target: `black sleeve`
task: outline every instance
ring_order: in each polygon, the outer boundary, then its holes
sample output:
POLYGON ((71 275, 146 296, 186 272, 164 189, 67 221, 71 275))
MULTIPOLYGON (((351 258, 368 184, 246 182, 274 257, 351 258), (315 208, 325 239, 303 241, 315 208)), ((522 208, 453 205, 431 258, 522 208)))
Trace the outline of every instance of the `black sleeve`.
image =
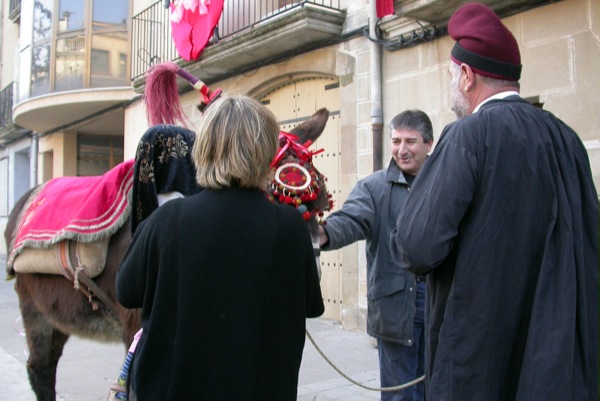
POLYGON ((151 259, 148 251, 156 247, 152 243, 152 230, 153 226, 150 217, 142 222, 137 228, 130 245, 122 261, 116 276, 116 294, 118 302, 126 308, 142 308, 144 299, 147 286, 149 265, 151 259))
POLYGON ((475 156, 469 149, 453 139, 450 131, 437 146, 434 152, 428 159, 416 179, 404 206, 399 216, 392 240, 397 254, 403 259, 401 265, 411 272, 420 275, 426 274, 443 262, 452 250, 459 226, 468 209, 477 185, 477 161, 475 156))

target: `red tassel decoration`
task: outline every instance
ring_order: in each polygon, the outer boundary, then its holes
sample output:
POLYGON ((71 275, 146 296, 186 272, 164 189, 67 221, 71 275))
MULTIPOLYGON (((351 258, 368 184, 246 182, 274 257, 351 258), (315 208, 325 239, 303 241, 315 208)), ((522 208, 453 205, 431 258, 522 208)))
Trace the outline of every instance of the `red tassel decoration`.
POLYGON ((178 71, 180 67, 176 64, 172 62, 167 62, 152 66, 148 71, 144 96, 148 121, 151 126, 162 124, 177 125, 179 124, 188 127, 188 120, 182 109, 179 96, 179 91, 176 80, 178 71))

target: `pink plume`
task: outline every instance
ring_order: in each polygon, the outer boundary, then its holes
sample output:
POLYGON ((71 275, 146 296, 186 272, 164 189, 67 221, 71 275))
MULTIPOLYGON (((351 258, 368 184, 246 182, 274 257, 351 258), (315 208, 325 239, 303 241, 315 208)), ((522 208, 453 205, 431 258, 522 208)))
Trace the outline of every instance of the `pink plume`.
POLYGON ((177 122, 187 128, 187 119, 184 113, 180 102, 179 91, 177 84, 177 72, 180 67, 176 64, 172 62, 158 63, 149 68, 144 95, 147 117, 150 126, 162 124, 177 125, 177 122))

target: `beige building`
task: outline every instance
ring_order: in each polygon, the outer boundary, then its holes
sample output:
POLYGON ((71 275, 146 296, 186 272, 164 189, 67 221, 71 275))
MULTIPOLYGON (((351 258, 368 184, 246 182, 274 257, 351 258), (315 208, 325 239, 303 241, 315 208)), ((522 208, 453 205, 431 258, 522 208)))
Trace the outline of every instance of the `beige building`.
MULTIPOLYGON (((122 0, 2 0, 1 39, 0 110, 0 228, 4 229, 8 213, 16 202, 29 188, 58 176, 93 175, 103 173, 123 160, 124 107, 137 98, 130 85, 130 53, 129 26, 132 12, 130 2, 122 0)), ((0 251, 6 253, 3 240, 0 251)))
MULTIPOLYGON (((121 124, 110 132, 122 140, 122 158, 133 158, 138 139, 147 127, 144 106, 138 99, 145 86, 144 72, 153 62, 174 60, 213 88, 221 88, 226 93, 241 93, 256 97, 273 110, 280 120, 283 129, 289 129, 323 106, 331 111, 326 131, 313 148, 325 150, 314 158, 317 166, 327 177, 336 205, 341 205, 357 180, 386 165, 390 156, 386 124, 397 112, 414 107, 429 113, 438 137, 444 126, 455 119, 449 103, 449 54, 454 41, 445 34, 448 17, 464 0, 395 0, 395 15, 376 19, 374 5, 365 0, 325 0, 296 2, 289 0, 227 0, 215 38, 197 61, 187 63, 179 59, 170 37, 168 14, 161 1, 133 0, 128 24, 131 59, 127 66, 128 87, 107 79, 109 88, 94 88, 94 70, 86 67, 105 56, 89 54, 82 64, 84 86, 79 90, 60 91, 58 73, 65 70, 61 63, 72 55, 59 56, 61 34, 59 22, 53 23, 58 33, 51 35, 50 78, 30 74, 31 67, 22 62, 11 74, 4 71, 16 55, 25 52, 24 42, 11 51, 9 45, 23 40, 23 29, 18 30, 4 11, 2 35, 2 86, 19 81, 19 97, 12 108, 15 127, 10 135, 1 133, 0 170, 9 167, 8 179, 0 178, 0 222, 14 201, 13 176, 20 165, 35 165, 22 149, 34 149, 37 183, 58 175, 72 175, 91 172, 82 168, 80 139, 90 128, 121 124), (39 81, 50 86, 51 94, 21 96, 23 86, 39 81), (62 110, 74 110, 69 120, 54 121, 62 110), (15 130, 31 130, 40 142, 30 146, 31 136, 15 130), (76 109, 87 103, 99 106, 81 111, 76 109), (71 117, 91 117, 84 121, 71 117)), ((597 187, 600 180, 600 2, 596 0, 534 1, 510 0, 487 0, 514 34, 520 44, 523 66, 521 96, 556 114, 577 131, 588 150, 597 187)), ((322 286, 326 307, 325 318, 340 321, 347 330, 365 330, 366 286, 364 242, 336 251, 321 254, 322 286)), ((85 49, 110 49, 109 61, 102 64, 111 77, 121 77, 114 45, 105 46, 111 35, 94 40, 95 31, 83 26, 85 49)), ((202 117, 195 107, 200 97, 181 81, 182 101, 193 124, 202 117)), ((25 5, 34 1, 22 1, 21 29, 24 25, 25 5)), ((41 46, 45 41, 30 41, 29 47, 41 46)), ((115 155, 102 166, 106 167, 119 158, 115 155)), ((47 0, 59 8, 63 0, 47 0)), ((86 0, 88 14, 94 2, 86 0)), ((108 136, 90 129, 89 134, 108 136)))

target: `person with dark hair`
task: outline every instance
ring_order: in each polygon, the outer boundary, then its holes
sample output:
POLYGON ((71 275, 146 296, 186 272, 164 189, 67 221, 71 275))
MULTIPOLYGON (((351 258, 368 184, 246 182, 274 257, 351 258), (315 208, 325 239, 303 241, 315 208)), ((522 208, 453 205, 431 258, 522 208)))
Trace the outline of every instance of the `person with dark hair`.
MULTIPOLYGON (((380 367, 380 386, 393 387, 407 383, 423 375, 424 351, 423 325, 424 319, 425 280, 399 268, 398 264, 394 262, 389 238, 397 217, 408 194, 414 179, 422 167, 433 144, 433 128, 428 115, 421 110, 406 110, 393 118, 390 124, 390 133, 392 158, 388 166, 357 182, 341 209, 328 216, 324 225, 319 226, 321 248, 326 251, 340 248, 360 240, 366 240, 368 309, 367 314, 367 333, 377 339, 380 367)), ((423 384, 419 383, 404 390, 381 391, 381 401, 424 401, 423 384)))
MULTIPOLYGON (((139 140, 135 155, 132 191, 131 234, 135 234, 138 225, 160 206, 170 200, 193 195, 203 190, 196 182, 196 170, 191 153, 196 134, 187 128, 166 124, 157 124, 147 129, 139 140)), ((135 395, 127 395, 127 386, 130 364, 134 356, 136 348, 143 332, 141 328, 135 335, 126 355, 125 360, 115 383, 110 387, 108 400, 124 400, 135 401, 135 395)))
POLYGON ((521 64, 519 47, 515 38, 492 9, 482 4, 470 3, 459 8, 448 21, 448 33, 456 42, 450 54, 451 98, 452 108, 460 119, 445 128, 435 149, 424 167, 399 216, 393 242, 399 262, 410 272, 427 276, 426 340, 426 394, 429 401, 453 400, 468 401, 598 401, 598 199, 586 150, 577 134, 557 117, 528 103, 518 95, 521 64))
POLYGON ((134 172, 132 216, 131 233, 135 233, 138 224, 166 201, 174 198, 190 196, 200 192, 201 188, 196 181, 196 169, 191 155, 195 136, 195 132, 180 126, 161 124, 150 127, 141 137, 136 150, 134 172))
POLYGON ((302 216, 295 208, 272 202, 266 196, 265 189, 272 177, 270 165, 278 149, 279 125, 273 113, 257 101, 244 95, 217 99, 204 112, 192 150, 197 182, 203 189, 195 195, 168 201, 140 222, 118 272, 116 282, 117 299, 126 308, 142 308, 142 334, 136 349, 130 372, 130 395, 139 400, 199 400, 296 401, 298 378, 305 339, 306 318, 320 316, 324 311, 315 258, 308 228, 302 216))

